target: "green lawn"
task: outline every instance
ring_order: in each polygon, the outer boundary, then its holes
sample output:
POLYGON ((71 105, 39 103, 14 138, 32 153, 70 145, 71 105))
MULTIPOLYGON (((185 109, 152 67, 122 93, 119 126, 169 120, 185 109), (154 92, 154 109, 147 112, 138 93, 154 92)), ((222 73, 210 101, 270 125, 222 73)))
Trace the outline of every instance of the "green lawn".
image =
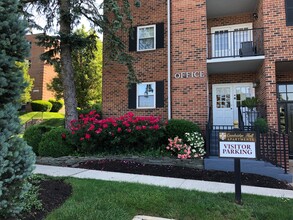
POLYGON ((243 199, 244 205, 241 206, 234 203, 234 194, 225 194, 221 193, 215 194, 184 190, 166 188, 128 183, 123 183, 69 178, 67 181, 73 186, 73 194, 61 207, 50 214, 45 220, 130 220, 136 215, 140 214, 184 220, 194 220, 198 219, 219 220, 240 219, 238 220, 257 219, 288 220, 293 219, 293 200, 269 197, 247 195, 243 195, 243 199))
POLYGON ((51 119, 62 119, 64 118, 64 114, 53 112, 30 112, 20 115, 20 119, 22 124, 23 124, 32 119, 42 119, 46 120, 51 119))

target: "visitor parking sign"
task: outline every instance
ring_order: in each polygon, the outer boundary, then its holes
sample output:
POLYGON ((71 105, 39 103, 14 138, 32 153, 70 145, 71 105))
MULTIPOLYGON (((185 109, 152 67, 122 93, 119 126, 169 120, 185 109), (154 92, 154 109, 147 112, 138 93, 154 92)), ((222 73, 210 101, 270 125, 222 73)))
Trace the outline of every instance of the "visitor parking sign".
POLYGON ((230 158, 256 158, 256 136, 254 132, 229 131, 224 131, 226 132, 219 132, 219 157, 230 158))

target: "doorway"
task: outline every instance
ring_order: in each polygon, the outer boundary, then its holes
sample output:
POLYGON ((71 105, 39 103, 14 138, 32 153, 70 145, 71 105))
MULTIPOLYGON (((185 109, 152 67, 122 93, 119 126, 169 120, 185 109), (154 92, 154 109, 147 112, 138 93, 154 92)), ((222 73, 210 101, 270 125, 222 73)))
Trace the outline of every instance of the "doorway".
POLYGON ((227 84, 214 84, 212 87, 213 99, 212 97, 213 107, 213 125, 231 125, 231 127, 236 119, 238 122, 238 106, 241 106, 243 100, 244 100, 248 97, 254 97, 254 91, 252 83, 231 83, 227 84))
POLYGON ((279 124, 279 128, 281 132, 288 134, 289 142, 289 153, 291 160, 293 157, 293 84, 278 84, 277 90, 278 92, 278 96, 279 124))

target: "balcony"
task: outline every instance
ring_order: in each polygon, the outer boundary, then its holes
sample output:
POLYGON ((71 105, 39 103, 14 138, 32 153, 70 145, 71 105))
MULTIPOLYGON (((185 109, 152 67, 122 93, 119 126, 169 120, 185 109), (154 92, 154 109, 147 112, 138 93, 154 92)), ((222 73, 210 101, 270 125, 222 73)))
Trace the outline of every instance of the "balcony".
POLYGON ((233 25, 224 27, 220 27, 212 28, 211 31, 212 33, 207 35, 208 49, 208 55, 207 59, 208 69, 209 74, 218 73, 255 72, 264 60, 263 28, 259 29, 251 29, 247 28, 247 24, 233 25))
POLYGON ((209 18, 213 18, 227 16, 244 13, 253 13, 257 7, 258 3, 259 5, 259 0, 245 0, 241 1, 237 0, 208 0, 206 1, 207 5, 207 17, 209 18))

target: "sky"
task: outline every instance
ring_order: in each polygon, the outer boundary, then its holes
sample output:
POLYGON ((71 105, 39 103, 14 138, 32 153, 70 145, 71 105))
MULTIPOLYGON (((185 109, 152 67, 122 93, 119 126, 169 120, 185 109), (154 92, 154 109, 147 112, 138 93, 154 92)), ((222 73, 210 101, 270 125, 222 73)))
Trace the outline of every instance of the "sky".
MULTIPOLYGON (((34 20, 35 18, 36 23, 43 27, 45 26, 46 22, 45 16, 41 14, 39 14, 34 10, 32 10, 32 12, 35 16, 34 20)), ((83 24, 88 31, 90 28, 90 24, 83 16, 81 19, 80 25, 75 28, 80 28, 83 24)), ((42 31, 34 29, 32 31, 33 34, 39 33, 43 32, 42 31)), ((104 1, 102 0, 95 0, 98 5, 102 3, 104 1)), ((98 33, 98 35, 102 40, 103 34, 99 33, 98 33)), ((57 31, 52 31, 53 32, 49 33, 53 35, 57 33, 57 31)))

